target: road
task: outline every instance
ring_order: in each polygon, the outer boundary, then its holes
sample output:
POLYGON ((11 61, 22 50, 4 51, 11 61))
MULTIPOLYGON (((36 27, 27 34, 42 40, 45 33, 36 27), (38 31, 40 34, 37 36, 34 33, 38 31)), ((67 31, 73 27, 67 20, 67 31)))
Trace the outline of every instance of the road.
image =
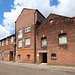
POLYGON ((67 72, 63 71, 57 71, 46 69, 42 69, 31 67, 27 67, 18 65, 8 64, 4 63, 0 63, 0 75, 75 75, 75 72, 69 72, 65 71, 67 72))

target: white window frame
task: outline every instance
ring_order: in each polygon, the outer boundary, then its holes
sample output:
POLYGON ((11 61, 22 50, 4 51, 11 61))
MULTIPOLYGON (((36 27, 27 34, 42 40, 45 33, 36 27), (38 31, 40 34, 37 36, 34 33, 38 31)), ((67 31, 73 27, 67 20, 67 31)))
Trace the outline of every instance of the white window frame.
POLYGON ((4 40, 2 40, 2 46, 4 46, 4 40))
POLYGON ((30 26, 26 27, 25 28, 25 33, 31 32, 30 31, 30 26))
POLYGON ((30 37, 26 38, 25 39, 25 47, 30 47, 30 37), (28 43, 28 41, 29 41, 29 42, 28 43))
POLYGON ((22 39, 20 40, 18 40, 18 47, 21 48, 22 48, 22 39))
POLYGON ((5 53, 4 56, 7 57, 7 53, 5 53))
POLYGON ((51 55, 51 60, 56 60, 56 55, 57 54, 53 53, 51 55))
POLYGON ((4 55, 4 51, 2 51, 2 58, 4 55))
POLYGON ((13 35, 11 38, 11 44, 13 44, 13 35))
POLYGON ((27 60, 30 60, 30 55, 27 55, 27 60))
POLYGON ((67 44, 67 35, 65 34, 60 34, 59 39, 59 45, 63 45, 67 44))
POLYGON ((6 38, 6 45, 8 45, 8 38, 6 38))
POLYGON ((23 32, 22 28, 21 30, 18 31, 18 38, 22 38, 23 32))
POLYGON ((42 41, 42 47, 47 46, 47 38, 45 37, 41 39, 42 41))
POLYGON ((21 55, 19 53, 18 55, 18 60, 22 59, 21 58, 21 55))

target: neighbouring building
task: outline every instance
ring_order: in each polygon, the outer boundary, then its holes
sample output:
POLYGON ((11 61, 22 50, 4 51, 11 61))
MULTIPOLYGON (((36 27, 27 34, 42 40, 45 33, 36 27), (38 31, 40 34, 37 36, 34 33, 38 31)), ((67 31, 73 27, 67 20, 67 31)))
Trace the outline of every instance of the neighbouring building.
POLYGON ((21 13, 17 19, 15 23, 15 34, 12 35, 2 39, 1 41, 0 39, 0 60, 3 60, 12 61, 14 57, 14 53, 16 56, 16 61, 20 62, 33 63, 39 63, 37 64, 44 63, 50 64, 63 65, 71 65, 75 66, 75 17, 72 18, 59 15, 54 14, 50 14, 46 19, 38 10, 32 9, 28 9, 24 8, 21 13), (11 40, 13 36, 13 39, 15 39, 13 43, 11 45, 11 40), (13 47, 15 42, 15 44, 16 48, 13 47))
POLYGON ((35 54, 37 54, 36 59, 37 57, 37 62, 38 64, 41 63, 55 64, 58 65, 71 65, 75 66, 75 18, 71 18, 58 15, 52 14, 50 14, 45 20, 38 28, 36 32, 37 33, 36 38, 36 49, 37 53, 35 54))
POLYGON ((0 40, 0 60, 11 61, 13 61, 14 51, 13 43, 14 43, 15 34, 11 35, 0 40))

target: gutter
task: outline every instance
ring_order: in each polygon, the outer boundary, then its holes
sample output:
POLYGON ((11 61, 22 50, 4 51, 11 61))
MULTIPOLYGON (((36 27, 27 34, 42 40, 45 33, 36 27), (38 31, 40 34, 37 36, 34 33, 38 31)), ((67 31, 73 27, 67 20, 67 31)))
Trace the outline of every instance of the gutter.
POLYGON ((15 24, 15 34, 14 45, 14 60, 12 61, 16 61, 16 21, 15 24))
POLYGON ((34 63, 36 63, 36 27, 35 18, 36 10, 34 13, 34 63))

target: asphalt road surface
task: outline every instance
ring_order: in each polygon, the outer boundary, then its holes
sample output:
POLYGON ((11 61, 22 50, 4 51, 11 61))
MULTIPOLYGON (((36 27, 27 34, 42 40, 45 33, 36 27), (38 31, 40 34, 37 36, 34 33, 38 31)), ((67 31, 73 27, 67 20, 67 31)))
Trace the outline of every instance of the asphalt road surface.
POLYGON ((69 72, 65 71, 67 72, 61 71, 55 71, 46 69, 42 69, 31 67, 27 67, 18 65, 8 64, 4 63, 0 63, 0 75, 75 75, 75 72, 69 72))

